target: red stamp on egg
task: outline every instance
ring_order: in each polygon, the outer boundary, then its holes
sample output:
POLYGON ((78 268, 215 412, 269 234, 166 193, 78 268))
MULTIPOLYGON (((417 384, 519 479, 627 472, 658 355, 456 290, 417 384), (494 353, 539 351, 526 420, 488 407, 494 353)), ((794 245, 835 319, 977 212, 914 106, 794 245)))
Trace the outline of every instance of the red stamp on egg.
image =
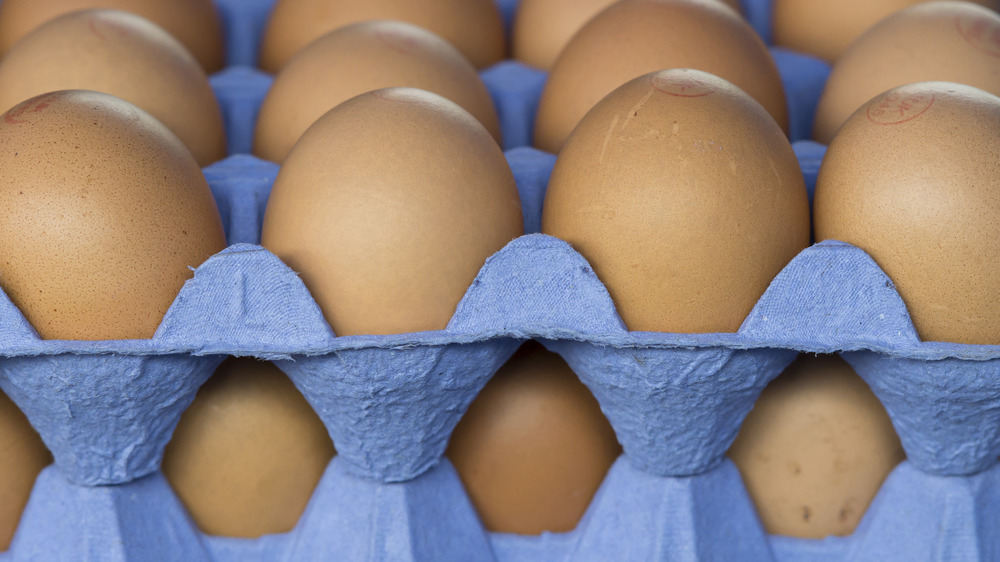
POLYGON ((28 122, 21 118, 27 113, 37 113, 42 111, 50 105, 50 101, 59 93, 56 92, 45 94, 24 102, 12 108, 4 114, 4 119, 7 124, 20 124, 28 122))
POLYGON ((693 98, 706 96, 715 92, 714 87, 708 83, 695 77, 685 77, 681 78, 667 77, 656 74, 650 78, 650 83, 652 87, 659 91, 676 97, 693 98))
POLYGON ((985 16, 978 16, 970 17, 956 16, 955 21, 956 27, 960 35, 974 48, 990 56, 1000 57, 1000 25, 995 21, 985 16))
POLYGON ((931 94, 890 92, 869 104, 866 113, 868 120, 878 125, 895 125, 914 120, 924 114, 935 102, 935 96, 931 94))

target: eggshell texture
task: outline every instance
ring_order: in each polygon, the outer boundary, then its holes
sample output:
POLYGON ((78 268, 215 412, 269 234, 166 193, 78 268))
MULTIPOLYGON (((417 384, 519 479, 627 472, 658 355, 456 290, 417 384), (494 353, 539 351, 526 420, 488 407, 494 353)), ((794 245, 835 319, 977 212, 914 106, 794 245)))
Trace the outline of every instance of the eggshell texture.
POLYGON ((335 450, 324 425, 287 376, 272 364, 249 358, 229 358, 200 390, 195 400, 182 417, 164 456, 163 472, 201 530, 212 535, 253 538, 268 534, 293 530, 335 450))
POLYGON ((134 339, 151 337, 184 282, 192 276, 191 268, 226 246, 218 210, 199 167, 185 147, 165 126, 143 111, 110 95, 84 91, 61 91, 32 98, 7 111, 0 122, 0 183, 0 240, 0 286, 44 339, 134 339))
POLYGON ((787 138, 759 104, 739 89, 714 75, 694 70, 675 69, 638 77, 617 89, 591 110, 570 137, 553 170, 543 210, 542 231, 570 242, 589 262, 607 287, 623 320, 630 330, 674 332, 735 332, 773 278, 809 241, 809 210, 803 178, 787 138))
POLYGON ((330 31, 353 23, 370 20, 400 20, 423 27, 450 42, 479 69, 500 61, 505 55, 504 31, 500 13, 493 0, 277 0, 271 13, 260 50, 259 64, 265 71, 278 72, 294 54, 309 43, 330 31))
POLYGON ((486 258, 523 233, 522 214, 513 176, 499 147, 483 126, 458 105, 436 94, 411 88, 390 88, 359 95, 327 112, 303 136, 287 158, 276 179, 265 214, 261 242, 301 276, 337 335, 386 334, 443 329, 486 258))
POLYGON ((740 472, 768 533, 808 538, 821 538, 831 535, 847 536, 852 533, 887 476, 904 458, 903 450, 885 409, 866 384, 843 359, 836 355, 822 356, 803 355, 766 388, 745 421, 729 453, 740 472))
POLYGON ((9 547, 37 476, 41 470, 52 462, 52 456, 46 448, 37 432, 31 427, 26 417, 6 395, 0 392, 0 471, 0 552, 6 551, 9 547))
POLYGON ((375 21, 355 24, 334 31, 313 42, 293 57, 277 76, 260 110, 254 141, 254 154, 271 161, 282 162, 293 145, 307 128, 327 111, 342 102, 364 92, 387 87, 404 86, 419 88, 439 94, 457 103, 478 119, 499 143, 501 137, 498 119, 489 93, 472 65, 450 44, 426 30, 407 23, 390 21, 375 21))
POLYGON ((3 0, 0 4, 0 55, 5 54, 18 40, 46 22, 59 16, 76 11, 95 8, 108 8, 132 12, 157 24, 179 40, 194 56, 208 73, 223 69, 224 53, 221 25, 214 3, 210 0, 44 0, 3 0))
POLYGON ((819 172, 814 205, 816 240, 835 239, 853 244, 866 251, 894 282, 922 340, 1000 345, 1000 198, 1000 98, 981 90, 960 84, 936 82, 913 84, 896 88, 874 98, 852 115, 831 144, 819 172))
POLYGON ((61 16, 41 26, 18 42, 0 62, 0 110, 5 110, 28 98, 48 92, 67 89, 79 89, 99 91, 121 98, 147 111, 167 126, 184 142, 202 167, 226 156, 225 134, 220 110, 204 71, 179 42, 160 28, 139 16, 116 10, 88 10, 61 16))
MULTIPOLYGON (((560 53, 576 32, 588 21, 617 0, 521 0, 518 5, 511 41, 513 57, 529 65, 547 70, 551 68, 560 53)), ((738 0, 720 0, 735 10, 742 11, 738 0)))
POLYGON ((814 126, 814 137, 819 141, 828 144, 841 126, 856 109, 875 96, 896 86, 923 81, 946 81, 968 84, 1000 96, 1000 15, 988 9, 965 2, 932 2, 901 11, 879 23, 851 45, 834 67, 818 106, 814 126))
POLYGON ((536 123, 534 145, 544 150, 557 153, 571 131, 590 108, 618 86, 640 75, 668 68, 694 68, 720 76, 741 88, 762 104, 783 129, 787 129, 787 111, 783 89, 777 69, 765 45, 750 26, 732 10, 713 0, 631 0, 614 4, 586 24, 571 40, 551 71, 540 101, 536 123))
POLYGON ((527 342, 496 374, 473 403, 456 428, 447 452, 486 528, 492 532, 534 534, 571 531, 576 527, 610 467, 622 451, 614 433, 593 396, 561 358, 535 342, 527 342))
MULTIPOLYGON (((773 41, 777 45, 812 55, 831 62, 836 61, 856 39, 881 20, 898 11, 928 1, 923 0, 790 0, 774 0, 772 20, 773 41)), ((996 10, 1000 9, 1000 3, 996 0, 974 0, 974 3, 996 10)))

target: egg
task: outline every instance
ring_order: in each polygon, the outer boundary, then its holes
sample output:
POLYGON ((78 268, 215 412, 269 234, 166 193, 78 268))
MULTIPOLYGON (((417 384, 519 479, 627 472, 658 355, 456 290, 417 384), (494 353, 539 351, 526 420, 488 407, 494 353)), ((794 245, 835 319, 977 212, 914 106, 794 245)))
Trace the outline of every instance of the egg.
POLYGON ((593 396, 561 358, 535 342, 528 342, 498 371, 472 404, 453 433, 447 452, 487 530, 494 532, 536 535, 545 532, 568 532, 575 528, 611 466, 622 451, 614 433, 593 396))
POLYGON ((674 69, 641 76, 614 90, 584 117, 556 161, 543 207, 542 231, 567 241, 588 260, 608 290, 624 323, 631 330, 671 332, 735 332, 778 272, 809 243, 809 211, 805 187, 797 160, 783 132, 759 103, 725 80, 698 70, 674 69))
POLYGON ((184 142, 202 167, 226 157, 226 144, 223 123, 219 107, 204 71, 179 42, 160 28, 139 16, 116 10, 89 10, 76 12, 53 19, 34 30, 10 49, 0 63, 0 110, 5 110, 28 98, 48 92, 69 89, 93 90, 111 94, 140 107, 162 122, 184 142))
POLYGON ((783 88, 776 66, 763 42, 746 21, 732 10, 714 0, 631 0, 614 4, 586 24, 570 41, 552 69, 540 100, 534 134, 534 146, 550 152, 558 152, 568 135, 589 109, 618 86, 640 75, 669 68, 694 68, 720 76, 744 90, 765 107, 782 129, 787 129, 787 111, 783 88))
POLYGON ((295 526, 335 451, 324 425, 287 376, 271 363, 248 358, 231 358, 226 360, 202 388, 183 416, 165 452, 162 468, 164 474, 200 529, 210 535, 248 538, 291 531, 295 526))
MULTIPOLYGON (((923 3, 928 0, 841 0, 834 2, 827 0, 774 0, 772 15, 773 42, 777 45, 815 56, 830 62, 836 61, 856 39, 881 20, 900 10, 923 3)), ((994 10, 1000 9, 1000 0, 974 0, 979 4, 994 10)))
POLYGON ((282 165, 271 193, 263 223, 262 244, 299 273, 337 335, 386 334, 443 329, 486 259, 524 231, 517 189, 503 153, 485 128, 463 108, 439 95, 412 88, 389 88, 361 94, 333 108, 307 130, 282 165))
POLYGON ((221 26, 213 0, 3 0, 0 4, 0 56, 6 53, 18 40, 49 20, 74 11, 96 8, 106 8, 122 10, 134 13, 156 23, 175 37, 193 54, 207 72, 214 72, 222 69, 224 62, 224 53, 221 26))
POLYGON ((219 214, 204 176, 190 153, 168 129, 143 110, 110 95, 85 91, 60 91, 32 98, 7 111, 0 122, 0 175, 6 179, 0 186, 0 286, 43 338, 93 340, 150 338, 194 267, 226 246, 219 214))
POLYGON ((30 425, 26 417, 6 395, 0 392, 0 449, 3 453, 0 457, 0 553, 7 550, 18 526, 23 511, 29 499, 36 477, 43 468, 52 463, 52 457, 44 445, 39 435, 30 425))
POLYGON ((279 71, 295 53, 327 32, 352 23, 370 20, 400 20, 420 26, 440 36, 451 43, 479 69, 500 61, 505 55, 504 31, 500 13, 493 0, 278 0, 274 5, 265 32, 259 55, 261 68, 272 73, 279 71))
POLYGON ((815 197, 815 231, 817 240, 835 239, 852 244, 867 252, 893 281, 909 312, 919 336, 922 340, 997 345, 1000 339, 1000 229, 1000 98, 971 86, 942 82, 903 85, 873 98, 851 116, 831 143, 819 172, 815 197))
MULTIPOLYGON (((511 44, 513 57, 529 65, 546 70, 550 69, 565 46, 576 32, 588 21, 617 0, 521 0, 518 5, 512 33, 511 44)), ((720 0, 735 10, 741 11, 739 0, 720 0)))
POLYGON ((836 355, 820 356, 802 355, 765 389, 743 424, 728 454, 738 468, 767 533, 817 539, 830 535, 845 536, 852 534, 886 477, 905 457, 899 439, 884 408, 866 384, 843 359, 836 355))
POLYGON ((472 65, 450 44, 426 30, 407 23, 391 21, 373 21, 350 25, 324 35, 299 52, 279 72, 262 105, 257 123, 254 141, 254 155, 277 162, 282 162, 295 142, 309 126, 331 108, 361 93, 386 87, 407 86, 434 92, 457 103, 476 117, 499 143, 501 134, 498 119, 489 93, 472 65))
POLYGON ((839 128, 856 109, 875 96, 897 86, 922 81, 946 81, 968 84, 1000 96, 1000 14, 968 2, 931 2, 900 11, 880 22, 852 44, 834 66, 817 108, 814 126, 814 137, 819 141, 828 144, 839 128))

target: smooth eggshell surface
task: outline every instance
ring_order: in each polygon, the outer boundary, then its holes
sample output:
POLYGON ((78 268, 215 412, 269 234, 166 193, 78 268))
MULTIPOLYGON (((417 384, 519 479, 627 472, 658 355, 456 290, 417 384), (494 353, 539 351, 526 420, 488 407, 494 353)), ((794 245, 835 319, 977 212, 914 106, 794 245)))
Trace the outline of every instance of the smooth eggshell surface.
POLYGON ((201 530, 212 535, 250 538, 293 530, 335 450, 324 425, 287 376, 271 363, 248 358, 231 358, 224 362, 204 386, 183 416, 164 454, 163 472, 201 530))
POLYGON ((40 471, 52 462, 52 456, 46 448, 37 432, 31 427, 26 417, 6 395, 0 392, 0 461, 0 552, 6 551, 9 547, 24 509, 27 503, 36 478, 40 471))
POLYGON ((220 216, 203 174, 188 150, 166 127, 135 106, 106 94, 83 91, 61 91, 32 98, 7 111, 0 122, 0 198, 0 236, 4 241, 0 255, 0 285, 43 339, 150 339, 193 268, 226 246, 220 216))
POLYGON ((558 152, 570 133, 591 107, 620 85, 640 75, 670 68, 693 68, 720 76, 745 91, 765 108, 783 129, 787 129, 787 110, 783 87, 775 64, 763 42, 750 25, 731 9, 713 0, 632 0, 614 4, 586 24, 570 41, 552 69, 541 98, 536 121, 534 145, 549 152, 558 152))
POLYGON ((941 82, 904 85, 875 97, 852 115, 831 143, 819 172, 814 207, 816 240, 834 239, 854 244, 867 252, 892 280, 903 299, 921 340, 1000 345, 1000 188, 1000 98, 970 86, 941 82))
POLYGON ((0 55, 5 54, 18 40, 49 20, 74 11, 97 8, 117 9, 134 13, 157 24, 179 40, 195 57, 207 72, 214 72, 222 69, 224 62, 224 52, 221 25, 213 0, 3 0, 0 4, 0 55))
POLYGON ((887 476, 905 457, 900 441, 884 408, 866 384, 843 359, 836 355, 824 356, 802 355, 765 389, 743 424, 728 454, 738 468, 768 533, 818 539, 831 535, 846 536, 852 533, 887 476))
POLYGON ((183 141, 202 167, 226 156, 225 132, 219 107, 204 71, 179 42, 156 25, 134 14, 110 10, 88 10, 59 17, 44 24, 18 42, 0 62, 0 110, 5 110, 30 97, 57 90, 76 89, 100 91, 123 99, 152 114, 183 141))
POLYGON ((576 527, 610 467, 622 451, 614 433, 593 396, 559 356, 546 350, 537 342, 528 342, 498 371, 472 404, 456 428, 447 452, 486 528, 491 531, 535 535, 545 532, 568 532, 576 527))
POLYGON ((278 72, 293 55, 309 43, 330 31, 354 23, 371 20, 400 20, 420 26, 440 36, 451 43, 468 58, 475 67, 482 68, 500 61, 505 55, 504 31, 500 13, 493 0, 278 0, 272 10, 260 51, 260 67, 270 72, 278 72))
POLYGON ((436 94, 411 88, 390 88, 362 94, 325 113, 302 137, 287 158, 276 179, 265 214, 261 243, 299 273, 337 335, 386 334, 443 329, 486 259, 523 232, 522 214, 513 176, 498 145, 482 125, 458 105, 436 94))
POLYGON ((439 94, 462 106, 481 122, 500 143, 500 126, 490 95, 474 68, 453 46, 430 32, 411 24, 392 21, 376 21, 349 25, 323 36, 296 54, 278 74, 261 107, 254 139, 254 154, 271 161, 282 162, 293 145, 308 127, 331 108, 361 93, 387 87, 403 86, 419 88, 439 94))
POLYGON ((783 132, 758 103, 730 83, 701 71, 675 69, 642 76, 618 88, 590 111, 571 136, 555 164, 544 205, 542 231, 570 242, 589 262, 606 286, 629 330, 673 332, 735 332, 774 277, 809 241, 809 212, 805 185, 795 156, 783 132))

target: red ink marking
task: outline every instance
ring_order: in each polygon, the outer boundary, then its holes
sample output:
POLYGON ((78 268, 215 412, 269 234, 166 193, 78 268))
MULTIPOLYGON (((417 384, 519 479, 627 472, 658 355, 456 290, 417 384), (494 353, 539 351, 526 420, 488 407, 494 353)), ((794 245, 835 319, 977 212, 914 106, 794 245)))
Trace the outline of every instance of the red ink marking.
POLYGON ((393 29, 377 29, 375 32, 376 37, 383 41, 388 47, 401 53, 408 54, 416 50, 419 44, 416 38, 412 37, 393 29))
POLYGON ((956 27, 960 35, 974 48, 990 56, 1000 57, 1000 26, 991 18, 984 16, 964 17, 959 15, 955 19, 956 27))
POLYGON ((694 98, 706 96, 715 92, 715 88, 708 83, 697 78, 689 77, 680 78, 666 77, 658 73, 654 75, 650 78, 650 83, 652 87, 659 91, 673 96, 687 98, 694 98))
POLYGON ((870 103, 866 111, 867 118, 873 123, 881 125, 894 125, 904 123, 915 119, 921 116, 932 106, 936 99, 933 94, 905 94, 897 92, 890 92, 881 98, 870 103))
POLYGON ((22 124, 28 121, 20 119, 26 112, 37 113, 42 111, 49 106, 52 99, 57 96, 57 92, 45 94, 28 100, 19 104, 4 114, 4 119, 7 124, 22 124))
POLYGON ((106 40, 107 39, 102 32, 98 29, 96 20, 95 16, 88 19, 88 26, 91 31, 102 40, 106 40))

